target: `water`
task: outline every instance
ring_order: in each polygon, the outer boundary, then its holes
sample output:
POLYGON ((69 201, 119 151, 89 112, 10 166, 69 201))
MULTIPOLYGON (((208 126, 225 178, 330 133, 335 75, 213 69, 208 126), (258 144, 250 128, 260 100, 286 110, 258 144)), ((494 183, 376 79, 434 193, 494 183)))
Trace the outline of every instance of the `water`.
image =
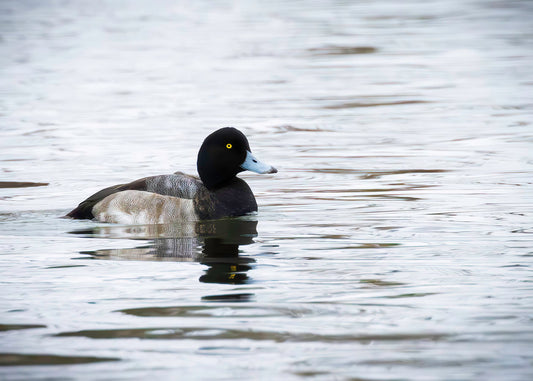
POLYGON ((533 191, 533 69, 533 7, 530 1, 334 1, 267 2, 7 1, 0 2, 0 283, 0 378, 8 380, 67 379, 164 379, 471 380, 527 380, 533 378, 533 191), (279 168, 276 175, 242 174, 255 193, 261 210, 256 216, 233 220, 164 226, 119 226, 58 218, 87 196, 104 187, 150 175, 182 171, 195 174, 196 152, 206 134, 227 124, 244 130, 257 157, 279 168))

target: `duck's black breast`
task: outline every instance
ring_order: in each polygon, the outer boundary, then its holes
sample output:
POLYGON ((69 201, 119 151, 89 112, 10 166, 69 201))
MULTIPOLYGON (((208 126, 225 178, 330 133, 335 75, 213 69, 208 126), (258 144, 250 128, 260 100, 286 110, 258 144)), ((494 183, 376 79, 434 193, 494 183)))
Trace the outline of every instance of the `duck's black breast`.
POLYGON ((193 200, 195 212, 200 219, 216 219, 226 217, 232 217, 245 215, 257 211, 257 204, 253 193, 247 183, 239 178, 235 177, 223 186, 213 190, 210 190, 203 186, 198 189, 193 200))

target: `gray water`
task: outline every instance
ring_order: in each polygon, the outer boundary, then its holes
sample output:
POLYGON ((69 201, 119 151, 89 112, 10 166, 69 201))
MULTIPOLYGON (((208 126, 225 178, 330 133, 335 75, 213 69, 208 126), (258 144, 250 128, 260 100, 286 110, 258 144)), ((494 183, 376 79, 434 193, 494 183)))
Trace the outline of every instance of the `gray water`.
POLYGON ((0 9, 0 378, 8 380, 68 379, 203 379, 432 380, 528 380, 533 378, 533 128, 533 3, 529 1, 182 1, 55 1, 3 0, 0 9), (257 157, 279 168, 277 175, 242 174, 257 195, 259 214, 239 219, 157 226, 123 226, 59 218, 98 189, 150 175, 182 171, 194 174, 197 150, 206 135, 224 125, 244 130, 257 157))

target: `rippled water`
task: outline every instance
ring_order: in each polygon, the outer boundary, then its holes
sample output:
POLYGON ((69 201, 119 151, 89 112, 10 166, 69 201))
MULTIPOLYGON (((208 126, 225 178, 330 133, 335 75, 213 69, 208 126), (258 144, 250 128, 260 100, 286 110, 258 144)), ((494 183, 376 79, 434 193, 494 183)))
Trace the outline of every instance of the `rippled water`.
POLYGON ((297 1, 293 2, 51 1, 8 0, 0 2, 0 331, 0 378, 14 380, 61 379, 179 379, 524 380, 533 378, 533 180, 533 23, 533 7, 530 1, 297 1), (206 134, 227 124, 245 131, 257 156, 280 169, 276 175, 243 174, 255 193, 261 210, 255 217, 167 226, 122 226, 59 218, 88 195, 107 186, 150 175, 182 171, 195 173, 196 152, 206 134))

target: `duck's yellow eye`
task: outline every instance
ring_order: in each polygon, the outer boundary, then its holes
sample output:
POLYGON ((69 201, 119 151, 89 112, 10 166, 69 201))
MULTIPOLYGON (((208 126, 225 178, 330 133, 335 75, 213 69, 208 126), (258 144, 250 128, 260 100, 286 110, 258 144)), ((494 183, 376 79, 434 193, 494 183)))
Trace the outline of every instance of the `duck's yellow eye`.
POLYGON ((230 143, 226 144, 226 148, 229 149, 233 148, 232 147, 232 145, 233 144, 230 143))

